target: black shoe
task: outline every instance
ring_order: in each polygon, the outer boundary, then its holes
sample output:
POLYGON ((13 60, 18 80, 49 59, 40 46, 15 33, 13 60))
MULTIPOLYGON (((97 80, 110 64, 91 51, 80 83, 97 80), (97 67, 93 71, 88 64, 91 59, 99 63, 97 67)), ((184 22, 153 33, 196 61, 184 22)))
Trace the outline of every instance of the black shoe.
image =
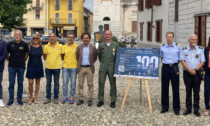
POLYGON ((184 115, 192 114, 191 113, 191 109, 187 109, 183 114, 184 115))
POLYGON ((174 111, 175 115, 180 115, 180 112, 178 111, 174 111))
POLYGON ((115 107, 115 102, 111 102, 110 107, 113 108, 115 107))
POLYGON ((168 110, 163 109, 159 112, 162 113, 168 112, 168 110))
POLYGON ((97 107, 101 107, 104 103, 103 101, 99 101, 97 105, 97 107))
POLYGON ((92 101, 90 100, 88 100, 88 106, 92 106, 92 101))
POLYGON ((84 103, 83 100, 79 100, 77 103, 77 105, 80 105, 84 103))
POLYGON ((194 113, 197 117, 200 117, 201 116, 199 112, 200 111, 195 110, 194 113))

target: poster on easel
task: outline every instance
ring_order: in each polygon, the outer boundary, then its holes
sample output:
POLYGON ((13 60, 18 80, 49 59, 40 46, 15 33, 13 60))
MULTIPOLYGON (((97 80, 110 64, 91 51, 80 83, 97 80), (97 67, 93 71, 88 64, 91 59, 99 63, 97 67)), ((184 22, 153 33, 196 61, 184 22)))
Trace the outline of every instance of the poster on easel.
POLYGON ((160 53, 159 48, 126 48, 118 47, 117 49, 115 65, 114 77, 128 77, 133 78, 152 79, 158 79, 159 77, 159 67, 160 53))

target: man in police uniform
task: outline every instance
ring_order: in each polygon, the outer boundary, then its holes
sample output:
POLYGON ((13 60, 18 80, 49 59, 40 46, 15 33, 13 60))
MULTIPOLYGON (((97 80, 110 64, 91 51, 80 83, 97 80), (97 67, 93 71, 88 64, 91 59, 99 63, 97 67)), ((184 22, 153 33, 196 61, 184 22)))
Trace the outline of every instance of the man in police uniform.
POLYGON ((194 110, 194 114, 199 117, 200 116, 199 109, 199 95, 201 80, 202 78, 201 73, 201 69, 204 64, 205 60, 203 48, 197 46, 196 47, 198 38, 195 34, 191 34, 188 39, 189 44, 187 47, 183 48, 183 54, 184 60, 181 62, 184 68, 182 69, 184 70, 183 73, 184 82, 186 87, 186 110, 183 114, 183 115, 187 115, 191 113, 192 105, 192 90, 193 88, 194 96, 194 104, 193 106, 194 110))
POLYGON ((97 106, 100 107, 104 104, 103 99, 104 101, 104 88, 106 77, 107 74, 110 82, 110 91, 111 103, 110 107, 113 108, 115 107, 116 97, 117 99, 116 79, 114 76, 114 71, 116 55, 116 50, 118 46, 118 44, 112 41, 112 32, 108 30, 105 32, 105 36, 106 42, 102 42, 99 46, 97 53, 98 53, 98 57, 100 62, 99 77, 99 87, 98 98, 99 102, 98 102, 97 106))
POLYGON ((169 107, 169 81, 171 80, 172 87, 173 93, 173 106, 174 112, 176 115, 180 115, 179 110, 180 110, 180 106, 179 89, 179 71, 178 64, 182 59, 182 50, 181 46, 177 43, 173 42, 174 37, 174 33, 172 32, 167 32, 166 35, 167 42, 166 43, 161 45, 160 50, 160 55, 162 63, 163 63, 162 68, 162 73, 161 84, 162 82, 161 100, 162 108, 161 113, 164 113, 168 111, 169 107))

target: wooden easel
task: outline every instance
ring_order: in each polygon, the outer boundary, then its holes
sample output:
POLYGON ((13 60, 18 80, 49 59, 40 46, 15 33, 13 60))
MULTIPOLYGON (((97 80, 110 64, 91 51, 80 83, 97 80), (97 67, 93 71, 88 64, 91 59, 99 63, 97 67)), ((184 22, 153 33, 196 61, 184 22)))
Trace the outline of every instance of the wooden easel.
MULTIPOLYGON (((149 105, 150 112, 150 116, 152 113, 152 108, 151 103, 149 90, 148 83, 148 79, 144 79, 145 81, 147 93, 149 105)), ((122 112, 126 98, 131 84, 132 80, 133 79, 138 79, 140 78, 130 78, 126 91, 123 101, 123 102, 121 106, 121 112, 122 112)), ((140 104, 142 103, 142 79, 140 79, 140 104)), ((127 76, 126 78, 128 78, 127 76)))

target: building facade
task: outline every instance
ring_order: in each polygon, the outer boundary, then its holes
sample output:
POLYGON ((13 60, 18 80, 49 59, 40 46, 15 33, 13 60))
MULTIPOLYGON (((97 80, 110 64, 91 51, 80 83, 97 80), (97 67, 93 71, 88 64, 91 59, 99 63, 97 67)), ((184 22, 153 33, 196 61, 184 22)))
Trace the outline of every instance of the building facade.
POLYGON ((99 30, 99 25, 101 25, 103 26, 103 30, 111 30, 114 36, 119 37, 121 34, 121 27, 120 10, 120 0, 94 0, 93 13, 93 32, 98 32, 99 30))
POLYGON ((210 29, 209 31, 210 25, 210 1, 208 0, 152 0, 139 0, 138 3, 138 29, 137 27, 138 32, 137 37, 138 35, 138 46, 142 46, 146 47, 148 46, 159 47, 160 44, 166 42, 166 32, 171 31, 175 33, 174 40, 175 42, 180 43, 181 46, 188 46, 188 35, 195 33, 198 37, 198 45, 202 46, 206 46, 208 43, 208 39, 210 35, 210 29))
POLYGON ((67 37, 68 34, 71 33, 75 34, 75 37, 80 38, 83 32, 84 28, 84 21, 83 8, 83 4, 84 0, 49 0, 49 33, 55 33, 59 38, 67 37))
POLYGON ((130 38, 132 36, 137 37, 137 5, 138 1, 136 0, 121 0, 121 31, 123 36, 125 35, 129 37, 130 38))
POLYGON ((89 9, 88 12, 88 17, 89 15, 88 22, 88 33, 92 33, 93 21, 93 14, 89 9))

